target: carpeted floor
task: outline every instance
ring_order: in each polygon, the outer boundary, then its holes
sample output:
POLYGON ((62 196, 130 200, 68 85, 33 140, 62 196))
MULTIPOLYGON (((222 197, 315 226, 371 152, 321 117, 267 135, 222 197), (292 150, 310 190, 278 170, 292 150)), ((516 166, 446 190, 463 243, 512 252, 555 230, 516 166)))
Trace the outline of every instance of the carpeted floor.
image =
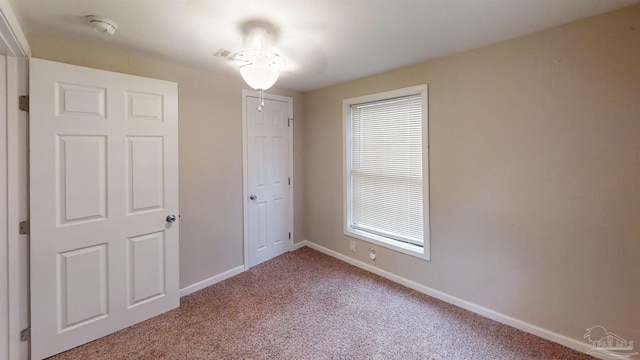
POLYGON ((182 298, 179 308, 111 335, 50 358, 55 360, 90 359, 401 359, 594 359, 588 356, 419 293, 307 248, 303 248, 268 261, 232 278, 182 298))

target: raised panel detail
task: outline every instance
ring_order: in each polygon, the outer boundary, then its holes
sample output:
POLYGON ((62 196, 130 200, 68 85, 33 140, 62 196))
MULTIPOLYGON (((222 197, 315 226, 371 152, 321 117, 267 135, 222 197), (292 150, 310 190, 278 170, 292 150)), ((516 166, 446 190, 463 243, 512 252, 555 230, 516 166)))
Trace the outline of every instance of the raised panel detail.
POLYGON ((126 103, 127 107, 127 120, 144 120, 163 121, 163 99, 162 95, 142 93, 132 92, 126 92, 127 99, 126 103))
POLYGON ((257 218, 258 222, 258 238, 259 236, 258 245, 258 250, 266 248, 267 244, 268 229, 267 218, 267 204, 264 202, 260 202, 262 203, 257 204, 257 210, 258 214, 257 218))
POLYGON ((272 138, 272 170, 271 174, 273 185, 281 185, 282 181, 281 167, 282 159, 282 139, 279 135, 272 138))
POLYGON ((99 220, 107 218, 107 201, 106 136, 58 136, 57 151, 58 197, 58 225, 67 225, 82 222, 99 220))
POLYGON ((129 199, 129 214, 139 212, 160 209, 164 208, 164 172, 163 168, 164 160, 163 137, 128 137, 128 144, 127 148, 128 156, 128 181, 127 192, 129 199))
POLYGON ((255 159, 256 163, 255 166, 257 173, 257 179, 256 188, 265 188, 267 181, 266 182, 267 170, 267 159, 266 140, 264 136, 259 136, 255 138, 255 146, 254 144, 255 152, 255 159))
POLYGON ((58 299, 59 303, 58 312, 59 325, 57 329, 61 332, 81 326, 108 316, 107 297, 107 244, 98 245, 58 254, 58 272, 57 276, 58 282, 58 299))
POLYGON ((165 241, 164 232, 158 232, 156 233, 148 234, 135 237, 129 239, 128 256, 128 264, 129 284, 128 291, 129 307, 133 307, 165 295, 165 241))
POLYGON ((260 112, 258 113, 256 113, 254 118, 255 120, 255 127, 256 129, 260 129, 265 127, 265 118, 264 113, 260 112))
POLYGON ((273 232, 274 239, 273 240, 273 244, 276 245, 283 241, 282 224, 284 219, 283 218, 283 198, 277 198, 273 200, 272 208, 273 206, 273 211, 272 215, 273 219, 272 226, 274 227, 273 232))
POLYGON ((272 112, 273 120, 273 127, 277 128, 281 128, 284 126, 284 122, 283 121, 285 117, 284 117, 282 112, 277 110, 275 110, 272 112))
POLYGON ((57 117, 67 115, 77 117, 82 117, 94 119, 106 119, 106 89, 104 88, 73 84, 61 83, 56 83, 55 92, 56 103, 55 116, 57 117))

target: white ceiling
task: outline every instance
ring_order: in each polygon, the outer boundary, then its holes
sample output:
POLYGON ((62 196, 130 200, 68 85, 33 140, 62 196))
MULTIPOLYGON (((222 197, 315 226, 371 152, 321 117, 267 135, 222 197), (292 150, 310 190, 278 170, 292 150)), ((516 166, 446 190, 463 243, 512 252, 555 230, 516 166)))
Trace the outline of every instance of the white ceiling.
POLYGON ((287 61, 287 71, 282 74, 277 86, 302 91, 311 90, 478 47, 634 4, 640 0, 11 0, 12 5, 26 32, 52 33, 110 46, 121 47, 158 58, 240 78, 238 69, 222 58, 214 58, 213 54, 222 47, 235 53, 243 48, 243 25, 251 21, 267 21, 277 30, 277 50, 287 61), (120 24, 116 35, 111 37, 92 31, 85 23, 85 15, 98 15, 110 18, 120 24))

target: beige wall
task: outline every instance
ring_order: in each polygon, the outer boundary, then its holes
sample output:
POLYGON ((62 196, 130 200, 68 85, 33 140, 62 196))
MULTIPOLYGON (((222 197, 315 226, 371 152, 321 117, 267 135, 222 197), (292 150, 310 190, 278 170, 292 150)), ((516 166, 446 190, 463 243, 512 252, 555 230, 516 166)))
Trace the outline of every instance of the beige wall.
POLYGON ((587 328, 598 324, 629 340, 640 341, 640 12, 640 5, 457 55, 330 87, 305 94, 304 162, 306 234, 307 240, 467 301, 580 341, 587 328), (368 245, 357 240, 358 252, 349 253, 349 238, 343 235, 341 99, 425 83, 429 84, 431 219, 431 263, 378 247, 378 260, 368 260, 368 245))
MULTIPOLYGON (((243 264, 242 129, 242 104, 241 92, 246 86, 239 76, 228 77, 189 68, 110 48, 100 47, 70 39, 31 33, 29 39, 34 57, 119 72, 173 81, 179 84, 179 120, 180 242, 180 286, 184 287, 209 278, 243 264)), ((302 170, 302 132, 304 123, 302 119, 302 94, 277 88, 269 92, 294 97, 295 132, 294 137, 294 167, 302 170)), ((302 238, 303 227, 302 204, 302 171, 294 171, 295 201, 295 234, 302 238)))

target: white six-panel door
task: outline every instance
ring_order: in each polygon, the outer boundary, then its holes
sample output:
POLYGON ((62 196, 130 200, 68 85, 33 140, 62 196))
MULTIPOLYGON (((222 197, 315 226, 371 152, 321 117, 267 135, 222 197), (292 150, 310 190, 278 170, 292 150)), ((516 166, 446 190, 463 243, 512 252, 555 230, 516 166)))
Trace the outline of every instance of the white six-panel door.
POLYGON ((282 254, 291 248, 292 240, 290 236, 292 232, 292 194, 290 181, 292 133, 289 120, 292 116, 292 99, 270 95, 264 99, 264 109, 258 112, 259 98, 245 94, 244 113, 246 125, 246 197, 248 249, 248 265, 251 267, 282 254))
POLYGON ((179 306, 178 249, 178 222, 169 223, 166 216, 178 213, 178 143, 177 84, 164 81, 33 59, 30 63, 30 132, 31 304, 32 359, 41 359, 95 339, 179 306))

